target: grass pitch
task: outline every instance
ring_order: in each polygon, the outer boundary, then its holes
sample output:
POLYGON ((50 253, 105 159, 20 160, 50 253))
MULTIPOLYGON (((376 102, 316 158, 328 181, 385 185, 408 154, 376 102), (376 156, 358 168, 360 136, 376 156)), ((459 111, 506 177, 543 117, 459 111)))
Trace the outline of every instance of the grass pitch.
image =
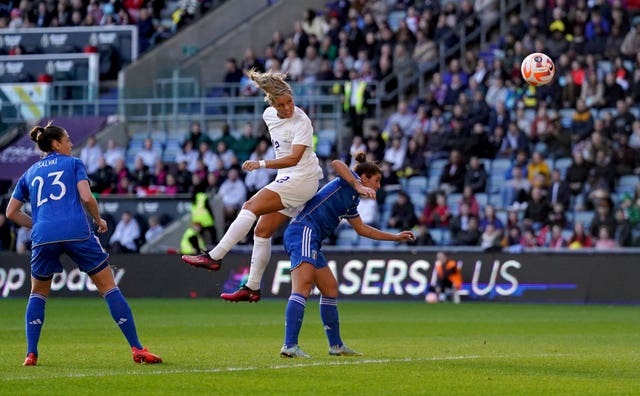
POLYGON ((39 349, 40 356, 37 367, 21 367, 25 352, 24 323, 25 299, 0 300, 0 395, 108 395, 135 394, 158 395, 305 395, 445 395, 629 395, 640 394, 640 357, 640 308, 633 306, 599 306, 468 303, 431 305, 415 302, 357 302, 342 300, 339 306, 343 339, 352 348, 365 354, 361 357, 328 357, 326 338, 319 318, 317 297, 309 300, 299 344, 313 359, 283 359, 278 354, 283 340, 285 300, 262 301, 257 304, 235 304, 214 300, 130 300, 142 343, 165 360, 162 365, 138 365, 133 362, 126 342, 109 315, 106 305, 101 299, 64 299, 51 296, 47 304, 46 319, 39 349))

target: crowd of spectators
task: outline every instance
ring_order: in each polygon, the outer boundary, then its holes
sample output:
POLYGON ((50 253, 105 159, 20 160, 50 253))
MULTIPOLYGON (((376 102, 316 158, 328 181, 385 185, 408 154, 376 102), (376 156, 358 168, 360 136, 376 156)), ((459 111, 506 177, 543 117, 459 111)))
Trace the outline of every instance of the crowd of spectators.
MULTIPOLYGON (((495 17, 496 2, 464 0, 457 2, 368 1, 331 1, 321 13, 310 9, 294 24, 292 36, 276 31, 261 57, 248 50, 240 61, 229 57, 225 82, 241 84, 243 96, 257 93, 243 78, 243 71, 250 68, 282 70, 295 82, 332 81, 341 82, 331 89, 341 94, 354 138, 346 153, 336 153, 349 163, 351 154, 363 150, 382 165, 384 189, 376 202, 362 200, 361 209, 367 222, 384 228, 415 228, 419 244, 450 244, 514 250, 535 247, 611 247, 639 245, 633 236, 640 222, 640 193, 639 188, 619 189, 623 177, 640 174, 640 118, 636 102, 640 95, 640 41, 636 20, 624 2, 536 0, 528 13, 511 12, 506 32, 490 50, 468 51, 448 61, 446 71, 431 69, 438 58, 438 42, 453 37, 459 23, 470 31, 495 17), (382 122, 365 127, 367 97, 381 94, 369 83, 408 70, 417 63, 428 81, 425 93, 408 101, 392 99, 393 113, 382 122), (532 51, 546 52, 556 61, 556 77, 549 86, 536 88, 525 84, 520 77, 520 60, 532 51), (426 188, 410 191, 411 179, 433 179, 426 188), (590 212, 587 225, 577 213, 590 212), (391 21, 390 15, 402 11, 403 18, 391 21)), ((226 215, 232 218, 241 201, 232 198, 248 197, 271 180, 273 172, 235 172, 245 158, 264 159, 274 156, 263 130, 248 123, 239 138, 228 125, 215 141, 194 121, 174 161, 164 164, 150 139, 136 155, 135 165, 127 168, 125 151, 114 146, 99 156, 87 145, 95 194, 174 194, 205 190, 215 193, 223 189, 233 192, 224 203, 226 215)))
MULTIPOLYGON (((155 45, 169 38, 179 30, 199 17, 212 7, 213 0, 182 0, 175 2, 171 2, 164 0, 40 0, 36 1, 26 0, 9 0, 0 5, 0 29, 6 28, 11 29, 28 28, 105 26, 116 25, 136 25, 138 29, 138 52, 143 53, 155 45), (174 9, 167 9, 168 4, 175 5, 174 9)), ((28 50, 18 45, 9 49, 9 54, 24 54, 28 50)))

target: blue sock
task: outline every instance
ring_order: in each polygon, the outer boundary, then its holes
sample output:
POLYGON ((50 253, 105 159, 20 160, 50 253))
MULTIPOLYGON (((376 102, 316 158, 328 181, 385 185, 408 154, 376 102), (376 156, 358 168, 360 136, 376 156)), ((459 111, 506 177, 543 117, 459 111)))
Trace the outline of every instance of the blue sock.
POLYGON ((114 287, 114 288, 106 292, 103 297, 108 305, 111 315, 118 325, 131 347, 142 349, 142 345, 139 341, 133 317, 130 307, 118 287, 114 287))
POLYGON ((329 342, 329 346, 335 346, 333 345, 342 346, 343 344, 340 336, 339 319, 337 304, 337 298, 333 298, 321 296, 320 301, 320 313, 323 325, 329 342))
POLYGON ((285 339, 284 344, 288 348, 298 344, 298 337, 302 324, 307 300, 303 295, 296 293, 292 293, 288 300, 286 311, 285 339))
POLYGON ((45 306, 47 299, 45 296, 35 293, 31 293, 27 305, 25 317, 26 330, 27 346, 27 355, 32 352, 38 357, 38 349, 37 349, 40 336, 45 317, 45 306))

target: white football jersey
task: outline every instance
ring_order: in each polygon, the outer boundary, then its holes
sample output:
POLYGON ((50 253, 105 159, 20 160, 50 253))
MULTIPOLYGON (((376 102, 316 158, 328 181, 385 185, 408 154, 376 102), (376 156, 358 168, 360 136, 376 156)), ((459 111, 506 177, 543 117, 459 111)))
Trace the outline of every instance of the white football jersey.
POLYGON ((278 117, 276 109, 270 106, 265 109, 263 114, 263 118, 268 128, 270 135, 273 148, 277 159, 291 154, 292 146, 294 144, 307 146, 303 155, 299 163, 292 167, 279 169, 276 178, 288 177, 294 179, 303 180, 312 179, 317 180, 323 178, 323 173, 316 155, 313 149, 313 129, 311 121, 304 111, 296 106, 292 118, 283 119, 278 117))

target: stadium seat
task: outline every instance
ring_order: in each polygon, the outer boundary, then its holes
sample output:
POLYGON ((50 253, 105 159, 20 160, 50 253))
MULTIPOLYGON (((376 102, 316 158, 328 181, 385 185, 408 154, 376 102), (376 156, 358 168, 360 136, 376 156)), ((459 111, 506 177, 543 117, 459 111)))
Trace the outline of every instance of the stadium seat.
POLYGON ((417 193, 421 193, 423 194, 427 192, 428 186, 428 176, 415 176, 407 179, 406 182, 406 189, 407 193, 412 194, 417 193))
POLYGON ((429 231, 434 242, 438 245, 449 245, 451 242, 451 233, 449 229, 445 228, 433 228, 429 230, 429 231))
POLYGON ((571 165, 572 161, 572 158, 568 157, 562 157, 554 160, 553 165, 553 169, 555 169, 559 170, 563 179, 565 178, 567 168, 571 165))
POLYGON ((630 194, 634 194, 637 185, 640 181, 639 176, 635 175, 624 175, 619 178, 615 191, 615 192, 619 194, 629 193, 630 194))
POLYGON ((475 196, 477 202, 481 210, 489 203, 489 197, 487 193, 476 193, 475 196))
POLYGON ((462 198, 462 194, 460 193, 452 193, 447 196, 447 205, 449 208, 450 213, 452 213, 452 215, 458 215, 459 213, 459 203, 462 198))
POLYGON ((351 247, 355 246, 358 240, 358 235, 355 230, 349 227, 350 228, 345 228, 339 231, 338 230, 338 235, 336 243, 337 246, 351 247))
POLYGON ((574 224, 578 222, 582 222, 585 228, 587 231, 595 214, 593 211, 575 211, 573 216, 574 220, 574 224))
POLYGON ((507 158, 496 158, 491 161, 490 175, 500 175, 504 177, 507 170, 511 168, 512 164, 511 160, 507 158))
POLYGON ((429 168, 429 176, 437 176, 439 178, 442 172, 443 167, 444 168, 448 161, 448 159, 436 159, 429 163, 428 162, 429 168))
POLYGON ((420 217, 421 214, 426 204, 427 197, 426 193, 422 192, 423 193, 411 193, 410 195, 410 199, 413 204, 418 217, 420 217))

